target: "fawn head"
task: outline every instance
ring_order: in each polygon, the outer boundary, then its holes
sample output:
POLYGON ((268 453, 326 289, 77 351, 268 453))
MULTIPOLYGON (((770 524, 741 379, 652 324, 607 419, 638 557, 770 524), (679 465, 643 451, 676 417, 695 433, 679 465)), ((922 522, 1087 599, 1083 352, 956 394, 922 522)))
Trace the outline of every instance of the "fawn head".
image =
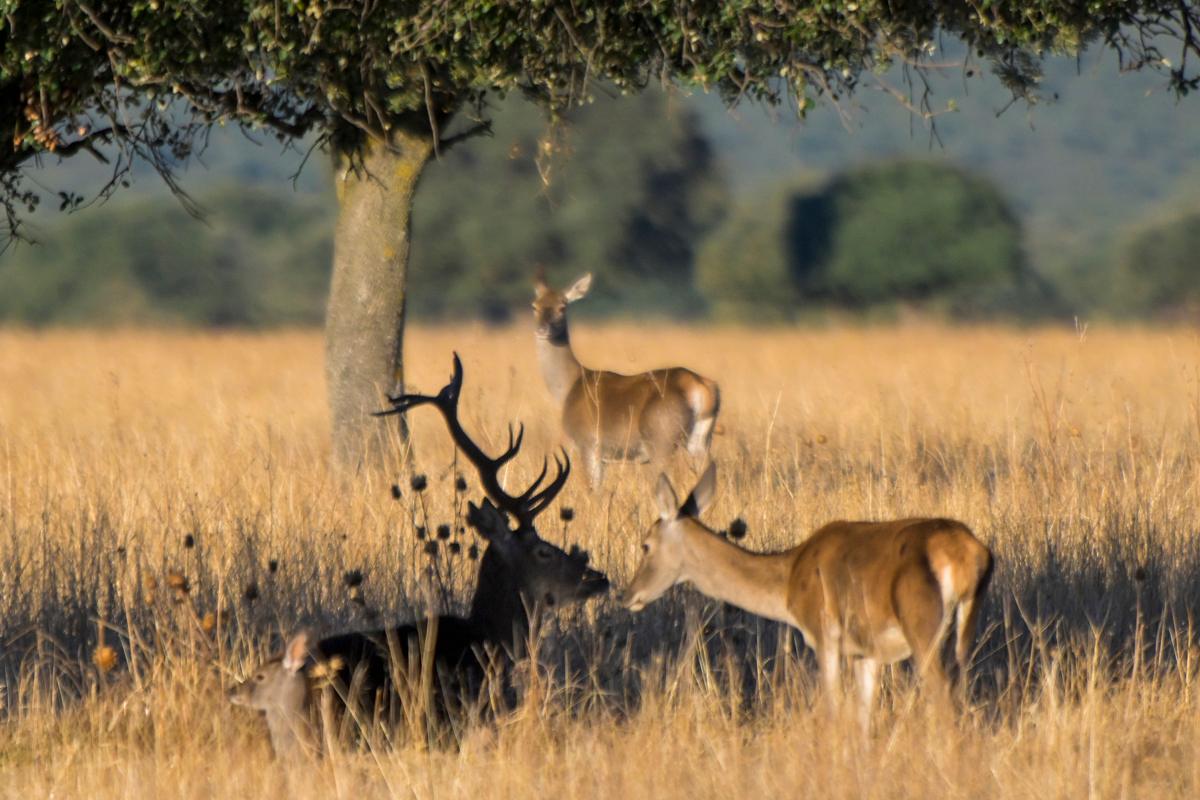
POLYGON ((275 657, 260 665, 248 679, 230 688, 227 695, 230 703, 263 712, 267 720, 274 752, 280 756, 295 755, 313 746, 313 735, 309 718, 311 692, 307 667, 314 662, 313 653, 316 644, 313 635, 307 631, 300 631, 289 640, 283 654, 275 657))

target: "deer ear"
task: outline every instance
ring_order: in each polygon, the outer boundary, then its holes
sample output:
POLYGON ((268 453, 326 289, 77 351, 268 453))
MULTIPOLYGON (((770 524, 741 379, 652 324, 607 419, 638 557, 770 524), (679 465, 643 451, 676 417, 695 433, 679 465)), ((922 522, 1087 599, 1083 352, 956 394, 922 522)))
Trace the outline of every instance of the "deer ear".
POLYGON ((286 671, 293 674, 297 673, 308 663, 313 636, 309 630, 302 630, 294 635, 288 642, 285 649, 282 665, 286 671))
POLYGON ((468 502, 467 523, 473 527, 480 536, 489 541, 495 538, 509 533, 508 522, 505 514, 495 507, 489 499, 485 498, 480 506, 476 507, 473 502, 468 502))
POLYGON ((661 519, 665 521, 675 519, 680 511, 676 494, 667 476, 664 472, 659 478, 656 491, 656 498, 661 519))
POLYGON ((543 295, 551 289, 546 281, 546 274, 544 266, 539 265, 535 268, 534 277, 535 297, 543 295))
POLYGON ((715 462, 710 462, 680 510, 680 515, 695 518, 703 514, 711 504, 715 493, 715 477, 716 471, 715 462))
POLYGON ((592 280, 592 274, 588 273, 581 277, 568 289, 564 293, 564 297, 568 303, 574 302, 585 297, 590 288, 592 280))

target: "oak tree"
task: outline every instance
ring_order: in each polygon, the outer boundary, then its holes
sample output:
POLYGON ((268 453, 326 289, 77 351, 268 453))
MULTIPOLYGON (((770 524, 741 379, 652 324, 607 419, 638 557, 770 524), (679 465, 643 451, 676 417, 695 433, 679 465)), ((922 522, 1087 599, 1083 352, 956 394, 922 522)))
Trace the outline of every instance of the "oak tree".
MULTIPOLYGON (((310 136, 335 159, 339 205, 326 329, 327 367, 335 450, 342 463, 363 464, 381 453, 380 427, 367 414, 402 383, 402 340, 412 201, 425 164, 448 148, 486 130, 488 96, 522 92, 554 114, 588 98, 598 84, 622 92, 636 92, 654 80, 718 90, 730 105, 745 100, 791 104, 801 115, 822 101, 837 103, 892 64, 918 76, 915 93, 895 92, 920 113, 932 107, 918 80, 936 54, 939 35, 959 37, 1021 96, 1035 88, 1039 61, 1050 52, 1075 52, 1095 43, 1118 50, 1125 68, 1159 68, 1180 95, 1198 89, 1200 11, 1192 0, 937 0, 926 2, 743 0, 171 0, 0 0, 0 191, 10 236, 19 233, 20 217, 40 196, 24 168, 31 159, 86 154, 111 162, 113 179, 100 193, 118 188, 134 158, 148 161, 176 189, 176 168, 196 153, 211 125, 235 125, 295 142, 310 136)), ((60 204, 71 208, 81 198, 64 192, 60 204)))

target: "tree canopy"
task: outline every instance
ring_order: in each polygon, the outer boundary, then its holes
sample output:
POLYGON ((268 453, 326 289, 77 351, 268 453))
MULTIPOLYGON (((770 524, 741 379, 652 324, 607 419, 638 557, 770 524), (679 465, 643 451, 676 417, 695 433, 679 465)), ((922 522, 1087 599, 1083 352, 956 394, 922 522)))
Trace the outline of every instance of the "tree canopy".
MULTIPOLYGON (((929 66, 938 34, 957 35, 981 58, 989 59, 1014 92, 1025 93, 1036 83, 1038 59, 1048 50, 1072 52, 1098 40, 1119 51, 1126 66, 1160 68, 1180 94, 1196 89, 1200 8, 1173 0, 1100 0, 1083 5, 1069 0, 1002 0, 981 5, 953 0, 899 4, 860 0, 801 3, 756 0, 686 3, 640 0, 585 2, 466 0, 450 4, 413 0, 401 3, 352 0, 8 0, 0 3, 0 123, 7 135, 0 141, 0 185, 11 233, 24 205, 37 203, 38 193, 24 179, 20 166, 35 155, 89 152, 113 161, 114 188, 134 155, 146 158, 171 180, 175 166, 203 145, 203 132, 215 123, 265 130, 289 142, 314 130, 334 151, 353 155, 370 141, 386 146, 400 129, 427 133, 437 149, 454 139, 450 121, 465 111, 483 124, 487 93, 523 92, 553 111, 586 101, 598 80, 629 91, 659 79, 715 88, 731 102, 744 98, 791 102, 801 114, 821 98, 836 102, 895 59, 917 71, 929 66)), ((916 106, 930 102, 917 91, 916 106)), ((79 198, 63 195, 65 207, 79 198)))

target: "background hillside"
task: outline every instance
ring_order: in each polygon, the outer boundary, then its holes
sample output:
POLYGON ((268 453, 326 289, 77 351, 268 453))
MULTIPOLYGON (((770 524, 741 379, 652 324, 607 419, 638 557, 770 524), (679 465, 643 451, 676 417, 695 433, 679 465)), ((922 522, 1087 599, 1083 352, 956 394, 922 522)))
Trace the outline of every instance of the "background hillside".
MULTIPOLYGON (((503 318, 524 304, 531 265, 541 263, 562 281, 588 269, 599 277, 586 312, 794 319, 834 310, 885 315, 910 306, 958 316, 1177 316, 1191 313, 1200 297, 1195 240, 1200 218, 1200 107, 1163 93, 1153 76, 1121 75, 1107 59, 1050 63, 1040 105, 1005 108, 1008 92, 974 66, 933 77, 935 107, 957 109, 937 117, 937 139, 884 92, 862 91, 843 116, 823 106, 798 123, 792 110, 744 106, 731 115, 715 96, 653 93, 631 98, 600 95, 564 128, 551 131, 536 111, 515 99, 496 104, 495 136, 457 149, 427 171, 416 207, 411 299, 418 316, 503 318)), ((148 169, 112 200, 66 215, 44 210, 33 221, 39 246, 18 246, 0 255, 0 319, 28 323, 163 323, 241 325, 315 323, 321 320, 334 210, 328 163, 315 151, 293 185, 305 153, 252 141, 234 130, 219 130, 203 158, 185 174, 184 186, 207 212, 204 222, 190 218, 148 169)), ((36 177, 48 189, 93 190, 104 181, 103 167, 79 160, 43 166, 36 177)))

